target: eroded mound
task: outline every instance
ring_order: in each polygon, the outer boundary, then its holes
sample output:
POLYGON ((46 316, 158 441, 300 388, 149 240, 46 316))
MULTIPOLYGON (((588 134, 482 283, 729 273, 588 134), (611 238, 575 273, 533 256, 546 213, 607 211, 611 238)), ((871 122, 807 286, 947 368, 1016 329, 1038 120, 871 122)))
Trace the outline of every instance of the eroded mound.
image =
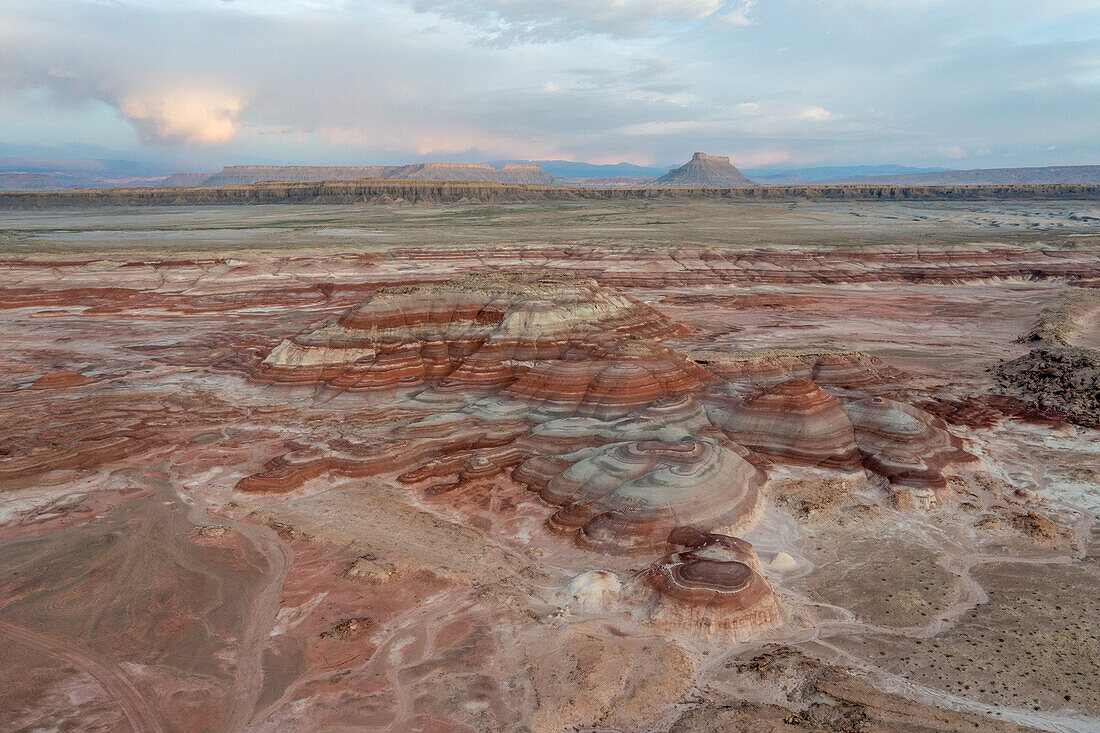
POLYGON ((964 450, 962 440, 950 432, 943 421, 916 407, 880 397, 873 397, 849 403, 846 408, 853 427, 865 467, 899 486, 918 488, 944 488, 947 482, 943 472, 949 465, 974 461, 975 457, 964 450))
POLYGON ((659 624, 702 629, 709 633, 726 632, 738 641, 745 641, 783 620, 783 606, 761 571, 760 562, 752 545, 738 538, 721 534, 699 532, 689 527, 681 527, 673 531, 668 538, 669 552, 645 573, 645 583, 658 592, 652 616, 659 624))
POLYGON ((683 331, 651 308, 600 286, 589 278, 562 274, 525 274, 502 276, 483 273, 440 284, 385 288, 357 308, 332 321, 281 342, 261 364, 261 379, 277 384, 322 383, 341 390, 365 390, 436 384, 451 390, 501 388, 525 374, 533 362, 569 358, 582 360, 592 349, 627 338, 665 338, 683 331))
POLYGON ((549 528, 562 533, 576 533, 580 545, 606 551, 629 551, 660 548, 671 530, 681 523, 710 530, 742 526, 754 519, 759 499, 758 490, 767 478, 738 454, 710 439, 671 441, 652 440, 613 444, 556 457, 534 456, 519 467, 514 475, 533 489, 549 504, 563 506, 548 519, 549 528))
POLYGON ((734 441, 772 457, 797 463, 855 471, 861 464, 852 426, 848 419, 841 401, 808 379, 793 379, 751 395, 738 404, 730 406, 717 405, 712 412, 712 419, 734 441))
MULTIPOLYGON (((672 510, 702 491, 692 477, 730 470, 739 476, 736 486, 762 483, 748 464, 766 464, 756 453, 784 462, 848 471, 864 468, 905 486, 943 487, 942 466, 968 457, 942 423, 917 409, 891 402, 892 412, 869 411, 859 399, 880 380, 900 374, 866 354, 812 351, 690 358, 660 342, 686 331, 653 309, 581 276, 551 273, 475 274, 447 282, 384 289, 343 315, 282 342, 261 363, 259 380, 278 385, 320 385, 336 391, 402 393, 401 406, 428 415, 396 427, 390 440, 362 442, 343 436, 320 447, 287 451, 238 485, 244 491, 289 491, 328 471, 355 477, 396 471, 407 484, 432 480, 431 493, 438 493, 517 467, 513 475, 560 509, 550 525, 576 533, 581 543, 623 549, 662 543, 672 510), (646 475, 664 476, 671 465, 649 464, 639 458, 652 450, 663 459, 680 453, 653 448, 658 443, 693 445, 683 456, 704 456, 689 469, 677 463, 676 481, 661 483, 665 495, 638 499, 633 493, 646 475), (619 459, 637 474, 621 480, 616 468, 584 491, 546 490, 550 482, 574 486, 558 476, 587 471, 590 479, 619 459), (841 398, 820 388, 810 377, 824 381, 855 405, 847 413, 841 398), (638 455, 616 452, 616 444, 632 445, 638 455)), ((718 502, 704 520, 734 522, 727 509, 742 499, 718 502)))
POLYGON ((971 458, 940 420, 907 405, 871 396, 902 374, 865 353, 810 350, 741 354, 684 349, 686 330, 651 308, 582 276, 530 274, 477 275, 446 282, 384 289, 348 312, 284 341, 263 360, 257 378, 272 385, 318 387, 339 415, 369 406, 377 424, 390 426, 367 439, 334 424, 325 435, 293 444, 236 486, 247 492, 292 492, 323 476, 386 476, 446 502, 497 506, 502 493, 514 507, 524 487, 537 494, 547 543, 562 534, 583 550, 607 555, 666 554, 644 576, 646 586, 657 592, 651 608, 654 623, 747 639, 782 620, 782 607, 750 545, 730 535, 750 530, 759 517, 771 462, 829 472, 867 470, 900 487, 943 488, 946 465, 971 458))

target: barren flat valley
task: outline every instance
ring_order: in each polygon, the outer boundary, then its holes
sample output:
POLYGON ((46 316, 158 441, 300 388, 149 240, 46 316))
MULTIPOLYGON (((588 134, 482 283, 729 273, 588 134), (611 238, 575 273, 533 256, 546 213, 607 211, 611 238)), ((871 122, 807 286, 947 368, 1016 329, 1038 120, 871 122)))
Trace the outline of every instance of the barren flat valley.
POLYGON ((314 204, 52 207, 0 211, 0 570, 0 731, 104 731, 1100 731, 1100 201, 1089 199, 723 201, 684 199, 351 205, 314 204))

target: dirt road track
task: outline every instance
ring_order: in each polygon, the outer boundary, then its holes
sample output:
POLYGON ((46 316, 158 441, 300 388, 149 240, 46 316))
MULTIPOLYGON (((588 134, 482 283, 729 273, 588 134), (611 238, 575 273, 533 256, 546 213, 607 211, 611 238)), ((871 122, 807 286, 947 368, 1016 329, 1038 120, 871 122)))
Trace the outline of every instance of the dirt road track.
POLYGON ((157 733, 165 730, 156 713, 126 675, 116 667, 99 659, 70 641, 56 638, 50 635, 30 630, 0 619, 0 636, 27 645, 75 665, 96 679, 119 704, 135 733, 157 733))

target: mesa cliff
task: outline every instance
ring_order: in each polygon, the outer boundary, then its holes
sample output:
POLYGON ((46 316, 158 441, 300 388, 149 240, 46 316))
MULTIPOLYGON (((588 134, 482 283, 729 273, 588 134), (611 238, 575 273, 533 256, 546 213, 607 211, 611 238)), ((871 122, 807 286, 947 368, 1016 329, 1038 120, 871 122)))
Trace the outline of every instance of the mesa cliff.
POLYGON ((375 179, 347 181, 276 183, 179 188, 130 188, 0 192, 0 209, 40 209, 62 207, 283 204, 502 203, 527 203, 553 201, 706 200, 751 201, 902 201, 1100 199, 1100 184, 1052 184, 968 186, 896 186, 874 185, 700 187, 689 186, 673 187, 596 188, 484 182, 375 179))
POLYGON ((696 152, 688 163, 656 179, 653 186, 698 187, 730 187, 755 185, 752 181, 731 164, 729 157, 709 155, 701 152, 696 152))
POLYGON ((185 185, 208 187, 244 185, 269 182, 307 182, 348 181, 366 179, 386 179, 483 182, 548 185, 553 182, 552 176, 536 164, 506 164, 499 169, 487 164, 451 163, 420 163, 398 166, 274 166, 252 165, 226 166, 218 173, 193 179, 166 179, 164 186, 185 185))

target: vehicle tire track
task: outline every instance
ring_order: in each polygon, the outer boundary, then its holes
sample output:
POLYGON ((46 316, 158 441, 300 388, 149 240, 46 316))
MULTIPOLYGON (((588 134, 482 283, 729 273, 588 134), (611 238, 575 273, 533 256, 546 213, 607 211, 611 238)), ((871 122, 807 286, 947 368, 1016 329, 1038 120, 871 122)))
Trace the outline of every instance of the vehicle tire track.
POLYGON ((118 703, 135 733, 162 733, 165 729, 156 712, 129 678, 114 665, 97 658, 91 653, 69 641, 13 624, 0 617, 0 635, 60 658, 76 666, 96 679, 118 703))

